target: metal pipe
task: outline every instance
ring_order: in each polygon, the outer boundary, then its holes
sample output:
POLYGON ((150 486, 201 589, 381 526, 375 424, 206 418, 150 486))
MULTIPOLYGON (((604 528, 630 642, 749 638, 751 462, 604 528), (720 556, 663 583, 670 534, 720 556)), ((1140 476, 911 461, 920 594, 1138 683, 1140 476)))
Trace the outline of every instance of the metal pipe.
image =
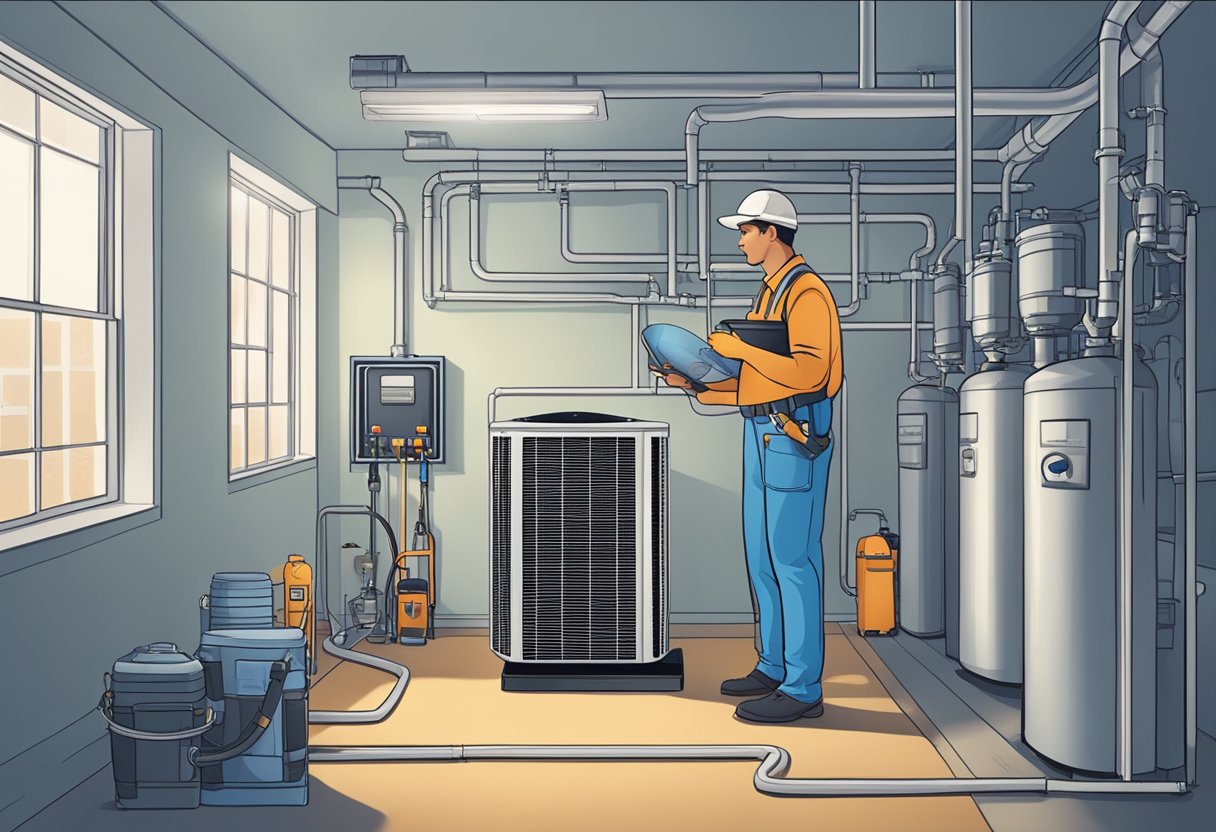
POLYGON ((708 262, 710 244, 709 240, 711 228, 709 221, 709 180, 703 180, 696 186, 697 196, 697 220, 698 232, 697 265, 700 278, 704 281, 706 288, 705 300, 706 336, 713 331, 714 323, 712 317, 713 288, 709 270, 711 266, 708 262))
MULTIPOLYGON (((1118 714, 1119 720, 1117 772, 1124 781, 1132 780, 1132 585, 1133 529, 1134 425, 1134 368, 1136 360, 1134 345, 1134 316, 1132 312, 1134 293, 1134 269, 1129 263, 1122 284, 1122 313, 1118 316, 1122 342, 1121 369, 1120 463, 1118 467, 1119 485, 1119 562, 1118 579, 1119 599, 1117 644, 1118 714)), ((1136 231, 1128 231, 1125 262, 1134 260, 1136 231)), ((1144 475, 1154 476, 1154 470, 1144 475)))
POLYGON ((1005 794, 1017 793, 1054 794, 1180 794, 1188 792, 1186 783, 1161 781, 1139 782, 1059 780, 1041 777, 973 778, 786 778, 791 756, 782 747, 762 745, 577 745, 555 746, 531 745, 468 745, 460 746, 315 746, 309 748, 310 763, 461 761, 469 762, 542 760, 570 762, 652 761, 697 762, 757 760, 761 762, 752 780, 757 791, 774 796, 822 797, 1005 794))
POLYGON ((1099 299, 1095 324, 1097 340, 1109 344, 1112 327, 1118 316, 1118 290, 1120 277, 1118 269, 1119 245, 1118 233, 1119 183, 1119 161, 1124 154, 1122 134, 1119 129, 1120 101, 1119 55, 1126 22, 1140 4, 1134 0, 1115 0, 1101 25, 1098 43, 1099 61, 1099 114, 1098 149, 1095 154, 1098 164, 1099 214, 1098 254, 1099 258, 1098 277, 1099 299))
POLYGON ((964 370, 969 376, 974 370, 974 351, 971 340, 971 323, 974 317, 973 294, 973 184, 974 176, 972 157, 973 146, 972 121, 974 107, 972 81, 972 29, 970 0, 955 0, 955 64, 956 82, 954 100, 954 112, 956 132, 955 195, 955 236, 960 237, 963 244, 963 290, 965 298, 964 370))
POLYGON ((838 316, 842 318, 855 314, 860 307, 860 182, 861 164, 851 161, 848 167, 850 195, 850 211, 849 215, 850 231, 850 248, 851 300, 845 307, 838 307, 838 316))
MULTIPOLYGON (((849 185, 845 183, 805 183, 806 172, 790 171, 712 171, 703 175, 711 181, 744 181, 758 184, 769 183, 779 184, 785 193, 825 193, 849 194, 849 185)), ((860 194, 917 195, 940 194, 955 194, 954 183, 925 182, 921 183, 866 183, 861 185, 860 194)), ((1000 183, 981 183, 973 185, 973 193, 1000 193, 1000 183)), ((1034 189, 1032 184, 1016 182, 1012 187, 1014 192, 1024 192, 1034 189)))
POLYGON ((1146 122, 1146 139, 1144 181, 1146 186, 1156 186, 1164 189, 1165 184, 1164 135, 1166 112, 1163 97, 1164 93, 1163 62, 1159 45, 1155 44, 1144 58, 1141 65, 1141 107, 1145 110, 1146 122))
MULTIPOLYGON (((402 154, 406 162, 535 163, 554 165, 581 163, 643 163, 686 162, 685 152, 680 150, 645 149, 641 150, 491 149, 406 148, 402 154)), ((755 149, 703 150, 699 159, 709 162, 813 162, 850 160, 884 162, 913 161, 953 161, 954 150, 918 149, 846 149, 836 150, 773 150, 755 149)), ((976 150, 977 161, 997 161, 998 149, 976 150)))
POLYGON ((847 418, 848 414, 847 379, 842 372, 841 386, 837 395, 841 402, 840 425, 841 470, 839 503, 840 509, 839 549, 839 580, 842 590, 848 595, 853 596, 857 594, 854 586, 850 585, 848 581, 849 541, 847 536, 849 517, 849 444, 847 440, 847 418))
MULTIPOLYGON (((399 64, 391 70, 379 65, 373 68, 357 67, 351 70, 350 81, 353 89, 468 90, 500 90, 521 89, 546 91, 569 90, 575 91, 588 90, 602 91, 605 97, 613 99, 755 97, 775 90, 820 91, 834 89, 857 89, 859 81, 857 73, 837 72, 767 73, 627 72, 588 73, 554 72, 419 72, 405 69, 399 64)), ((887 87, 920 86, 922 74, 915 72, 881 73, 887 87)))
MULTIPOLYGON (((1084 93, 1081 97, 1081 106, 1074 112, 1031 121, 1013 135, 1007 143, 997 151, 998 159, 1002 163, 1011 159, 1020 163, 1030 163, 1041 157, 1051 143, 1086 110, 1098 101, 1099 91, 1098 75, 1092 75, 1074 88, 1084 88, 1084 93)), ((1190 4, 1190 0, 1166 0, 1119 55, 1119 74, 1124 75, 1139 63, 1165 31, 1190 4)))
MULTIPOLYGON (((575 252, 572 248, 570 239, 571 235, 570 205, 569 200, 565 195, 571 190, 588 190, 603 191, 618 190, 605 183, 606 187, 588 188, 571 188, 570 185, 597 185, 601 183, 579 182, 560 184, 557 189, 559 195, 560 217, 559 229, 562 255, 567 262, 581 264, 647 263, 654 264, 667 261, 669 256, 666 252, 646 253, 575 252)), ((675 188, 673 183, 658 183, 638 190, 662 191, 668 194, 669 203, 674 203, 675 198, 674 194, 675 188)), ((697 256, 676 254, 678 264, 695 264, 697 256)), ((669 215, 675 211, 669 207, 669 215)))
POLYGON ((370 176, 352 177, 340 176, 337 180, 338 189, 358 189, 368 191, 370 195, 387 208, 393 215, 394 270, 393 293, 393 341, 390 352, 391 356, 398 357, 406 355, 408 342, 405 332, 409 320, 408 257, 408 227, 403 208, 392 196, 380 187, 381 177, 370 176))
POLYGON ((859 0, 859 56, 858 89, 873 89, 876 85, 876 49, 875 0, 859 0))
MULTIPOLYGON (((469 264, 474 275, 483 280, 493 282, 577 282, 588 279, 606 282, 651 282, 653 278, 650 274, 592 273, 511 272, 490 271, 481 262, 480 208, 481 198, 480 191, 483 186, 474 184, 458 186, 452 190, 467 194, 469 201, 469 264)), ((668 279, 674 284, 674 272, 668 279)))
POLYGON ((1184 444, 1185 553, 1186 681, 1186 783, 1196 783, 1197 715, 1197 497, 1198 473, 1197 444, 1197 287, 1196 238, 1197 230, 1196 209, 1192 208, 1187 218, 1186 261, 1184 281, 1184 444))
POLYGON ((1056 359, 1056 348, 1054 336, 1034 336, 1033 341, 1033 363, 1037 370, 1054 363, 1056 359))
MULTIPOLYGON (((780 92, 759 96, 756 101, 742 104, 701 105, 691 112, 685 124, 686 183, 695 186, 700 165, 699 136, 704 125, 713 122, 739 122, 765 118, 821 119, 828 118, 945 118, 954 116, 954 91, 939 89, 869 89, 849 91, 780 92)), ((1061 89, 982 89, 974 93, 974 115, 982 117, 1061 114, 1083 109, 1086 91, 1082 85, 1061 89)))

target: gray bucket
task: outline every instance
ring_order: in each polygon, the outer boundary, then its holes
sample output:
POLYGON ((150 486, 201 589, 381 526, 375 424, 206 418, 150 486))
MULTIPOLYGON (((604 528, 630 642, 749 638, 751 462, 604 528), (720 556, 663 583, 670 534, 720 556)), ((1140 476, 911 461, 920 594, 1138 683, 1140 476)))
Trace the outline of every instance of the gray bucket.
POLYGON ((207 607, 202 610, 202 631, 226 629, 253 629, 270 628, 274 626, 273 609, 273 592, 271 580, 267 574, 256 572, 222 572, 214 575, 211 581, 207 607))
POLYGON ((108 718, 117 806, 126 809, 153 808, 194 808, 200 804, 200 778, 198 770, 186 759, 189 747, 196 744, 207 717, 203 664, 170 643, 162 642, 138 647, 114 663, 103 705, 108 718), (122 734, 123 728, 137 734, 158 735, 196 734, 179 738, 138 739, 122 734))

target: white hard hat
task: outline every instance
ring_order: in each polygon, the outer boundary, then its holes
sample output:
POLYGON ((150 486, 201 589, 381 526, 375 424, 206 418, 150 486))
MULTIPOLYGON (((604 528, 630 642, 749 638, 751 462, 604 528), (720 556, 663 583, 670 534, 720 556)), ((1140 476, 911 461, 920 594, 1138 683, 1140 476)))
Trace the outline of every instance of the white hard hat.
POLYGON ((792 229, 797 229, 797 213, 793 204, 787 196, 775 190, 758 190, 749 194, 741 203, 736 214, 718 218, 718 222, 726 228, 736 229, 743 223, 758 220, 792 229))

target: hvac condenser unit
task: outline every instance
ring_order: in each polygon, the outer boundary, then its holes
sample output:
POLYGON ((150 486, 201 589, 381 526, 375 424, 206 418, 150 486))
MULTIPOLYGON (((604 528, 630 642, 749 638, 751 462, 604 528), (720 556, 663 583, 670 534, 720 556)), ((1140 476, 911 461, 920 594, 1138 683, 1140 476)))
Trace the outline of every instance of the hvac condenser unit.
POLYGON ((668 652, 667 520, 668 516, 668 424, 599 414, 564 412, 493 423, 490 427, 491 489, 491 650, 509 662, 566 663, 644 663, 660 661, 668 652))

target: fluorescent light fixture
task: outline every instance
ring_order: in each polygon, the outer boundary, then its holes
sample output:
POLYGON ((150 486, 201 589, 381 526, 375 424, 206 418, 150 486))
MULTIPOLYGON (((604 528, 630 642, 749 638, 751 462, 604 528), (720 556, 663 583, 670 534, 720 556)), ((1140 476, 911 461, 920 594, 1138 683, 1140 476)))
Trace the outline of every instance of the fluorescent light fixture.
POLYGON ((360 91, 364 118, 368 120, 421 121, 541 122, 556 121, 577 122, 606 121, 607 115, 603 90, 500 89, 379 89, 360 91))

